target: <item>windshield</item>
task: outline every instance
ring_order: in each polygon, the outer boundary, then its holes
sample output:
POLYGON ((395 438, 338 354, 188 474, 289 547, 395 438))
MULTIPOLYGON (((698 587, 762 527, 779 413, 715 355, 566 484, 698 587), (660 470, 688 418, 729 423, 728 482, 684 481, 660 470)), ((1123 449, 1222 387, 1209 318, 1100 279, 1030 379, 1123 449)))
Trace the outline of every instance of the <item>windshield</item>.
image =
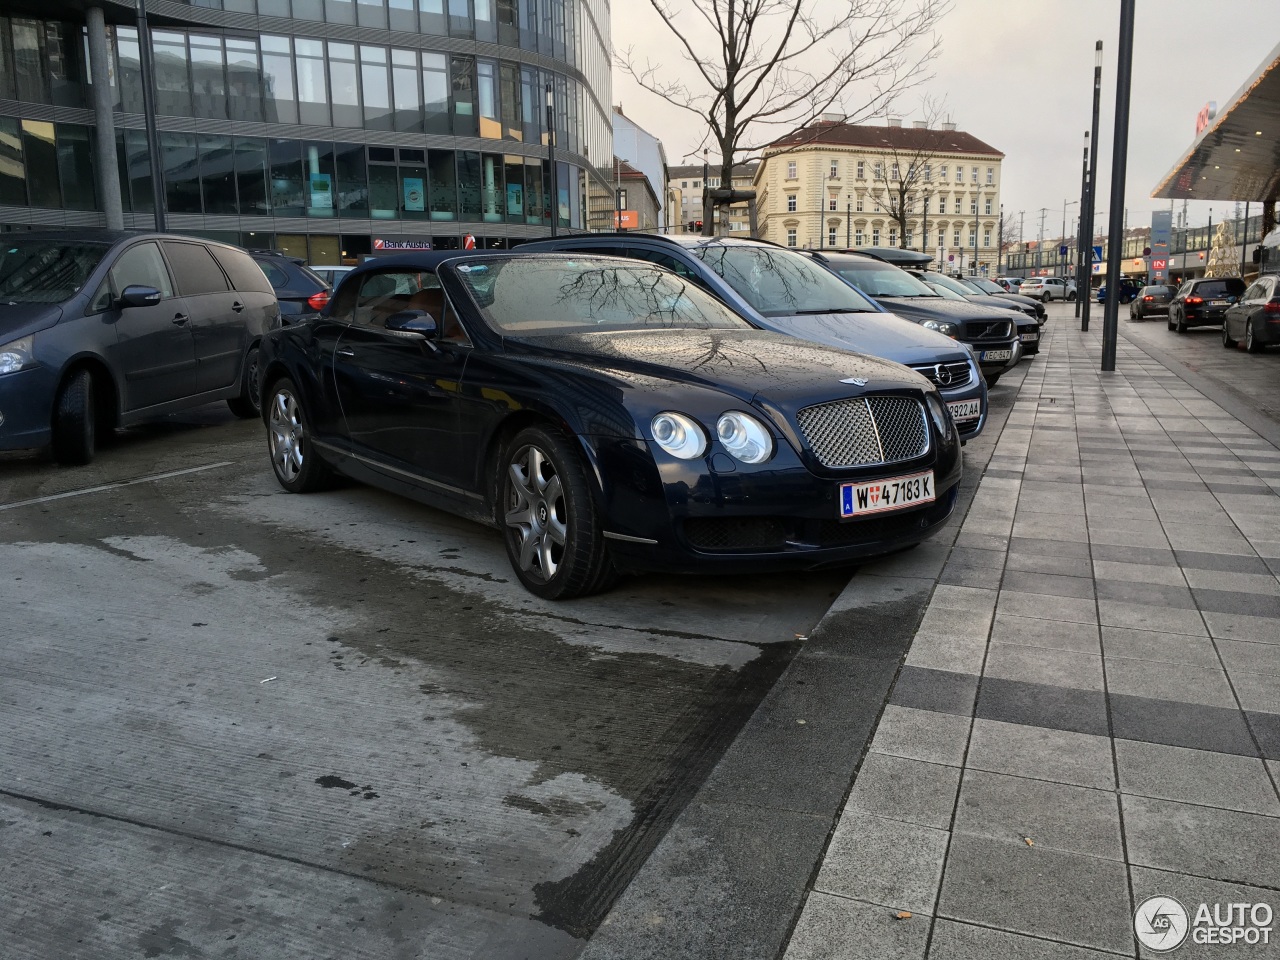
POLYGON ((924 274, 924 280, 932 286, 941 287, 964 299, 976 292, 960 281, 938 272, 931 271, 924 274))
POLYGON ((954 291, 948 287, 934 282, 930 279, 926 279, 926 283, 937 295, 949 300, 962 301, 967 301, 966 297, 954 291))
POLYGON ((801 254, 765 246, 726 244, 707 244, 692 251, 720 276, 744 299, 764 316, 789 316, 793 315, 850 312, 879 312, 873 304, 817 262, 801 254))
POLYGON ((940 296, 924 283, 900 268, 878 260, 849 258, 833 262, 833 268, 844 278, 858 287, 862 292, 871 297, 935 297, 940 296))
POLYGON ((109 244, 88 242, 6 238, 0 246, 0 303, 61 303, 78 292, 109 249, 109 244))
POLYGON ((1004 295, 1007 291, 997 283, 981 278, 973 278, 967 281, 983 293, 1004 295))
POLYGON ((585 331, 656 328, 723 329, 751 329, 751 325, 719 301, 682 278, 656 266, 606 258, 498 259, 464 262, 455 268, 489 323, 502 334, 531 335, 585 331))
POLYGON ((1194 294, 1207 298, 1229 296, 1238 296, 1244 292, 1244 282, 1238 278, 1227 278, 1223 279, 1203 281, 1194 289, 1194 294))

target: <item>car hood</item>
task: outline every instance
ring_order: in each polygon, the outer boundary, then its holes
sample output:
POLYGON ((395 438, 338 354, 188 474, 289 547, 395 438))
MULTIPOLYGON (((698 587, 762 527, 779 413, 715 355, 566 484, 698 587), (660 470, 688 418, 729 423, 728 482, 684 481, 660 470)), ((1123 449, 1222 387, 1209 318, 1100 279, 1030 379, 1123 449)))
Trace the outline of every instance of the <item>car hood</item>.
POLYGON ((923 390, 932 389, 923 377, 891 361, 816 344, 773 332, 741 329, 721 330, 670 329, 666 330, 610 331, 563 334, 505 340, 509 351, 537 357, 542 362, 574 365, 586 372, 618 379, 635 388, 661 390, 671 383, 721 390, 745 402, 768 401, 793 411, 810 403, 878 391, 923 390), (846 384, 841 381, 851 378, 865 379, 866 384, 846 384))
POLYGON ((839 313, 785 317, 768 317, 756 322, 774 331, 823 345, 869 354, 907 365, 946 362, 968 359, 968 352, 953 339, 889 313, 839 313))
POLYGON ((62 316, 62 306, 58 304, 31 303, 6 303, 0 299, 0 345, 55 325, 62 316))
POLYGON ((1017 311, 1026 317, 1025 305, 993 295, 981 294, 966 295, 966 299, 971 303, 993 309, 1017 311))
POLYGON ((1011 310, 1005 305, 995 308, 966 301, 954 300, 941 297, 876 297, 876 301, 887 310, 915 321, 930 319, 960 322, 970 320, 1008 320, 1011 310))

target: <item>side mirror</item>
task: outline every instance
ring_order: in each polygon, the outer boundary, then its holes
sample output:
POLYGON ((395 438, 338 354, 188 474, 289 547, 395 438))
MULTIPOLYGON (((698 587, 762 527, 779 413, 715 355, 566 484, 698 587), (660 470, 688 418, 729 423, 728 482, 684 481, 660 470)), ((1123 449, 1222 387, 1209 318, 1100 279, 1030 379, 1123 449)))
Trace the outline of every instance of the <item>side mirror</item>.
POLYGON ((158 289, 144 285, 134 284, 125 287, 118 301, 119 305, 124 308, 155 306, 161 302, 162 294, 158 289))
POLYGON ((410 339, 433 339, 437 332, 437 323, 430 313, 420 310, 403 310, 390 315, 386 318, 385 328, 388 333, 410 339))

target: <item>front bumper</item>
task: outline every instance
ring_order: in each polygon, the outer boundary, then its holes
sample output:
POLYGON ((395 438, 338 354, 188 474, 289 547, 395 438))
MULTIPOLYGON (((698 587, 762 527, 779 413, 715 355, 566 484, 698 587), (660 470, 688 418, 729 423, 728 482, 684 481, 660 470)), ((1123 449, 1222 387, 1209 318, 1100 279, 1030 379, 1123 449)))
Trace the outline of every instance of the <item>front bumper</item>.
POLYGON ((980 369, 985 376, 992 373, 999 373, 1016 365, 1021 358, 1023 353, 1020 341, 1016 336, 1005 341, 980 343, 974 342, 970 344, 977 355, 980 369), (989 354, 997 354, 1002 351, 1009 351, 1009 357, 1002 359, 988 359, 989 354))
POLYGON ((0 450, 26 449, 44 446, 51 442, 52 406, 57 385, 55 373, 44 365, 37 365, 16 372, 0 375, 0 450))
POLYGON ((602 516, 613 561, 622 571, 660 571, 682 573, 724 573, 817 568, 849 564, 907 547, 927 538, 945 523, 954 506, 962 471, 959 437, 954 433, 943 444, 935 440, 927 457, 892 465, 836 471, 825 477, 810 471, 784 440, 771 462, 754 467, 736 463, 721 452, 696 461, 675 461, 661 453, 657 462, 645 441, 599 438, 582 438, 601 480, 602 516), (839 519, 839 483, 900 477, 932 469, 936 499, 931 503, 856 520, 839 519))

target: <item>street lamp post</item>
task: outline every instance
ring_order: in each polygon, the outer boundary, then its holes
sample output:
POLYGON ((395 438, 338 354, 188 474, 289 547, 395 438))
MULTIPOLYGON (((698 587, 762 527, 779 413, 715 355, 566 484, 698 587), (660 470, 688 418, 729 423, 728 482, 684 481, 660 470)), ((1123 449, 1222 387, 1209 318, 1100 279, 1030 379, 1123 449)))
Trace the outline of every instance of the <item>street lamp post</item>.
POLYGON ((851 249, 851 209, 852 207, 851 200, 847 195, 846 200, 846 249, 851 249))
POLYGON ((165 188, 156 120, 154 69, 150 31, 144 0, 136 0, 136 27, 138 31, 140 79, 142 85, 144 118, 149 151, 149 159, 153 198, 155 231, 162 232, 166 231, 165 188))
MULTIPOLYGON (((923 191, 923 209, 921 251, 927 253, 928 241, 929 236, 927 223, 929 204, 929 191, 926 187, 923 191)), ((937 267, 941 270, 941 263, 937 267)))
POLYGON ((1088 208, 1089 182, 1089 155, 1090 133, 1085 130, 1082 164, 1082 176, 1080 200, 1079 228, 1076 232, 1077 245, 1076 268, 1077 296, 1074 313, 1078 319, 1081 315, 1081 301, 1086 299, 1091 287, 1091 244, 1087 243, 1084 231, 1086 212, 1088 208))
POLYGON ((621 176, 621 165, 630 161, 614 156, 615 174, 615 232, 620 232, 622 228, 621 223, 621 213, 622 209, 620 180, 621 176))
POLYGON ((1116 85, 1117 89, 1113 139, 1112 173, 1107 274, 1108 291, 1104 313, 1101 371, 1112 372, 1116 366, 1122 247, 1123 243, 1125 186, 1127 166, 1135 11, 1135 0, 1121 0, 1116 85))
MULTIPOLYGON (((1064 283, 1064 292, 1067 288, 1069 248, 1066 231, 1067 227, 1066 212, 1068 206, 1078 204, 1076 200, 1068 201, 1064 199, 1062 229, 1058 261, 1064 283), (1064 253, 1062 247, 1068 248, 1064 253)), ((1079 284, 1077 280, 1077 301, 1079 298, 1079 284)))
MULTIPOLYGON (((1097 187, 1097 158, 1100 103, 1103 41, 1097 40, 1095 46, 1095 62, 1093 92, 1092 132, 1089 142, 1089 168, 1087 198, 1087 211, 1082 209, 1082 213, 1089 225, 1091 247, 1096 213, 1097 187)), ((1091 295, 1091 284, 1084 297, 1078 292, 1077 298, 1081 303, 1081 331, 1088 331, 1091 295)), ((1090 279, 1093 271, 1090 265, 1090 279)))
POLYGON ((548 136, 548 156, 550 171, 550 184, 552 193, 551 208, 551 237, 557 237, 559 216, 558 203, 558 178, 555 155, 554 93, 552 83, 547 83, 545 88, 546 102, 546 117, 548 136))

